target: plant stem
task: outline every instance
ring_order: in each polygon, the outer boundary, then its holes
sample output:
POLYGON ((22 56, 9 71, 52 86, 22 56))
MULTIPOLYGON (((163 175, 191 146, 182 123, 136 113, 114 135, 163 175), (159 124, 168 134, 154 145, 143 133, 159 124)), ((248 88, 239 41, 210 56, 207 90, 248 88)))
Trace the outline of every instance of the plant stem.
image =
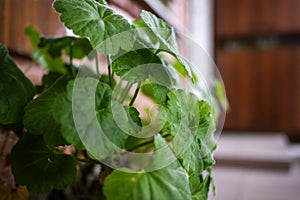
POLYGON ((139 83, 136 89, 133 97, 129 105, 130 106, 132 106, 134 102, 138 95, 140 87, 141 84, 139 83))
POLYGON ((75 157, 79 162, 90 163, 102 165, 102 163, 96 160, 88 159, 83 159, 76 157, 75 157))
POLYGON ((133 84, 134 83, 127 82, 126 86, 125 87, 123 92, 120 97, 120 102, 123 103, 126 97, 126 96, 131 88, 133 84))
POLYGON ((108 69, 109 83, 112 88, 112 79, 111 66, 110 57, 111 56, 107 55, 107 59, 108 69))
POLYGON ((73 65, 73 47, 71 43, 70 46, 70 52, 69 61, 71 73, 71 76, 75 78, 76 76, 76 75, 73 65))
POLYGON ((96 71, 97 75, 100 75, 99 66, 99 62, 97 54, 97 51, 95 51, 95 57, 96 71))
POLYGON ((32 61, 28 67, 24 70, 25 75, 26 74, 33 68, 36 63, 36 61, 32 61))
MULTIPOLYGON (((144 146, 154 142, 154 139, 148 141, 146 141, 135 146, 131 148, 127 149, 127 151, 132 151, 144 146)), ((165 138, 166 138, 172 135, 168 134, 167 134, 162 136, 165 138)))

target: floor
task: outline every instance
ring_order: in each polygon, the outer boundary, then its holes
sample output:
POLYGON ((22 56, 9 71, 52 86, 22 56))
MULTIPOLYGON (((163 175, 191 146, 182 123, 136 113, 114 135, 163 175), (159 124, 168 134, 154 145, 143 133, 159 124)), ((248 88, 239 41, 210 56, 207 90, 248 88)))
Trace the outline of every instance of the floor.
POLYGON ((215 154, 217 163, 213 170, 213 172, 216 188, 216 196, 210 195, 210 200, 300 200, 300 145, 291 145, 286 138, 279 133, 269 134, 268 135, 262 134, 253 135, 247 134, 238 135, 229 133, 223 133, 218 142, 219 147, 215 154))

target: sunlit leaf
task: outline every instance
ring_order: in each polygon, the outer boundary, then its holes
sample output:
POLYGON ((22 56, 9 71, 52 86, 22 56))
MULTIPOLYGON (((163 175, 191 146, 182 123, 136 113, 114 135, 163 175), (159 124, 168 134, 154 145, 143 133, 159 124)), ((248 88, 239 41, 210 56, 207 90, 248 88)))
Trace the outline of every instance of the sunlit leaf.
MULTIPOLYGON (((99 3, 93 0, 55 0, 54 7, 57 12, 61 13, 60 19, 65 25, 67 27, 73 30, 74 33, 80 36, 89 38, 93 47, 95 48, 104 41, 109 38, 103 46, 96 48, 106 54, 115 54, 121 49, 130 50, 133 44, 133 39, 125 39, 121 37, 115 37, 112 41, 111 37, 115 36, 120 33, 130 30, 130 25, 126 19, 122 16, 117 14, 110 8, 106 5, 102 3, 99 3)), ((130 34, 124 34, 123 37, 131 37, 130 34)))
MULTIPOLYGON (((176 41, 175 32, 173 28, 167 23, 161 19, 157 18, 154 14, 151 13, 146 11, 142 11, 141 16, 143 20, 152 31, 159 39, 160 45, 160 49, 169 53, 175 57, 176 57, 180 64, 183 66, 186 71, 188 76, 190 77, 193 82, 195 82, 195 78, 193 75, 191 64, 188 62, 179 54, 177 45, 176 41)), ((149 37, 151 38, 151 34, 149 37)))

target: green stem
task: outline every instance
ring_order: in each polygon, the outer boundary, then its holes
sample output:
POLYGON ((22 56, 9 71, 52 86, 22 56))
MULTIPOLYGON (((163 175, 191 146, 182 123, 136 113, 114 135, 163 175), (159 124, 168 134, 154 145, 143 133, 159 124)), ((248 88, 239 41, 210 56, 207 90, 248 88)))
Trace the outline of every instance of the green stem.
POLYGON ((33 68, 36 63, 36 61, 32 61, 30 65, 24 70, 24 74, 26 74, 33 68))
MULTIPOLYGON (((146 141, 135 146, 131 148, 127 149, 127 151, 132 151, 144 146, 145 146, 154 142, 154 139, 151 140, 147 141, 146 141)), ((166 138, 172 135, 168 134, 167 134, 162 136, 165 138, 166 138)))
POLYGON ((102 165, 102 163, 96 160, 88 159, 80 159, 82 158, 74 157, 78 160, 76 161, 87 163, 97 164, 102 165))
POLYGON ((100 75, 99 64, 98 56, 96 50, 95 52, 95 57, 96 71, 97 75, 100 75))
POLYGON ((132 98, 130 103, 129 106, 132 106, 134 102, 138 95, 140 87, 141 84, 139 83, 135 91, 133 98, 132 98))
POLYGON ((120 97, 120 102, 123 103, 127 95, 133 84, 134 83, 127 82, 126 86, 125 87, 123 92, 120 97))
POLYGON ((75 78, 76 76, 75 70, 73 66, 73 47, 71 43, 70 46, 70 54, 69 61, 71 73, 71 76, 75 78))
POLYGON ((109 83, 112 88, 112 79, 111 66, 110 57, 111 56, 107 55, 107 59, 108 69, 109 83))

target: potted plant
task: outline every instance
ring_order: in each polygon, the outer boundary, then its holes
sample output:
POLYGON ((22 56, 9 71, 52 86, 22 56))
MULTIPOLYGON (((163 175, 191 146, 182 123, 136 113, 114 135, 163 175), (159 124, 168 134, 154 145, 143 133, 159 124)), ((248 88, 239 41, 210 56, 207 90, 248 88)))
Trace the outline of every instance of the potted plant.
MULTIPOLYGON (((104 0, 97 2, 93 0, 56 0, 53 5, 54 9, 61 14, 60 19, 77 37, 69 36, 57 38, 45 38, 31 26, 25 30, 35 50, 32 55, 34 61, 40 63, 47 71, 42 80, 42 85, 34 87, 14 63, 4 46, 0 45, 1 95, 0 125, 3 130, 14 130, 20 139, 13 148, 11 154, 11 166, 16 184, 26 186, 28 190, 34 193, 48 193, 48 195, 68 195, 75 198, 86 199, 207 199, 210 186, 213 184, 211 168, 214 163, 213 152, 216 147, 214 135, 216 127, 218 104, 214 99, 207 98, 207 91, 202 91, 197 70, 178 53, 174 29, 163 20, 146 11, 141 12, 141 20, 130 22, 110 8, 104 0)), ((220 99, 224 98, 222 85, 218 81, 216 93, 220 99)))

